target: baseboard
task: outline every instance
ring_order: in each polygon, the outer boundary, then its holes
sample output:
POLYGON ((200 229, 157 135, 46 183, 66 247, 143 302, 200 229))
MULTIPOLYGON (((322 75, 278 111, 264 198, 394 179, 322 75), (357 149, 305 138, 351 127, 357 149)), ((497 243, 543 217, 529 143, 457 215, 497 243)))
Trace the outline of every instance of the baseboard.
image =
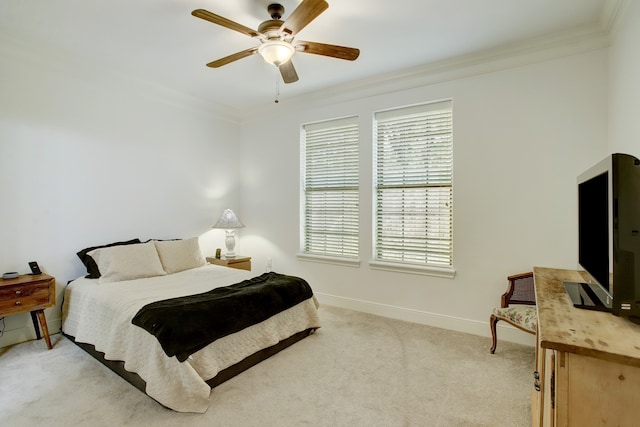
MULTIPOLYGON (((36 339, 36 336, 33 325, 30 318, 27 326, 9 330, 5 330, 0 338, 0 348, 36 339)), ((47 319, 47 325, 50 336, 59 333, 61 330, 61 319, 47 319)), ((46 347, 46 344, 42 344, 46 347)))
MULTIPOLYGON (((385 317, 422 324, 435 327, 487 337, 487 349, 491 346, 489 322, 489 311, 487 315, 487 321, 485 322, 444 315, 400 307, 320 293, 315 293, 317 299, 322 304, 358 311, 385 317)), ((530 346, 535 346, 535 336, 508 325, 504 322, 498 322, 497 332, 499 340, 507 341, 530 346)))

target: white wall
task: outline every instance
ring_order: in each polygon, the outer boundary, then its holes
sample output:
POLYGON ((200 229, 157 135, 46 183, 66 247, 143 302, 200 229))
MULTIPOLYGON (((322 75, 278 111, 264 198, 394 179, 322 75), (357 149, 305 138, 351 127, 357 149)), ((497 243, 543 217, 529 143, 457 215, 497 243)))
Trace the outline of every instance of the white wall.
MULTIPOLYGON (((239 208, 237 182, 234 178, 239 161, 235 146, 239 141, 239 124, 216 119, 211 113, 188 104, 175 105, 165 99, 167 94, 156 92, 137 82, 130 82, 71 60, 44 61, 38 52, 26 53, 16 47, 15 56, 4 44, 0 69, 0 214, 0 271, 29 272, 27 262, 37 260, 44 271, 57 278, 57 307, 46 310, 50 332, 60 330, 62 291, 67 281, 85 273, 75 253, 82 248, 123 239, 173 238, 202 235, 203 246, 210 251, 223 244, 223 231, 210 229, 225 207, 239 208)), ((35 337, 30 317, 26 314, 7 317, 0 347, 35 337)))
POLYGON ((610 87, 609 110, 609 129, 610 151, 631 154, 640 158, 640 54, 640 1, 627 0, 622 7, 613 32, 610 53, 610 87))
MULTIPOLYGON (((322 301, 380 314, 487 335, 489 311, 505 288, 507 274, 525 271, 536 265, 572 268, 576 267, 575 176, 607 153, 607 49, 461 78, 458 73, 438 77, 439 82, 323 106, 312 97, 289 106, 285 98, 240 126, 197 106, 148 88, 144 82, 132 82, 62 57, 55 64, 18 49, 7 57, 7 45, 0 45, 0 195, 5 202, 0 217, 0 258, 2 271, 27 271, 27 261, 37 260, 45 271, 58 278, 58 307, 46 311, 52 332, 59 328, 63 284, 83 273, 75 252, 86 246, 122 239, 183 237, 204 234, 201 240, 207 254, 224 243, 222 232, 208 230, 224 207, 233 207, 247 226, 241 232, 235 252, 253 256, 255 273, 263 271, 268 257, 273 259, 274 270, 307 277, 322 301), (367 265, 371 252, 371 116, 375 110, 447 98, 454 99, 454 129, 455 280, 371 270, 367 265), (360 116, 362 137, 361 267, 355 268, 299 261, 299 131, 301 123, 355 114, 360 116)), ((33 337, 29 315, 9 316, 0 347, 33 337)))
POLYGON ((254 267, 262 271, 266 257, 272 257, 274 271, 294 273, 307 278, 322 301, 371 312, 486 335, 490 332, 487 323, 491 309, 505 290, 507 275, 531 270, 534 265, 574 269, 577 265, 576 180, 577 174, 605 155, 607 150, 607 49, 599 49, 585 53, 375 96, 323 106, 314 106, 314 99, 288 107, 285 99, 269 113, 243 124, 242 193, 246 227, 242 250, 254 256, 254 267), (454 266, 458 272, 454 280, 373 270, 367 264, 372 252, 371 213, 372 113, 377 110, 446 98, 453 99, 454 135, 454 266), (349 115, 359 115, 361 128, 361 266, 357 268, 300 261, 295 256, 299 248, 300 124, 349 115))

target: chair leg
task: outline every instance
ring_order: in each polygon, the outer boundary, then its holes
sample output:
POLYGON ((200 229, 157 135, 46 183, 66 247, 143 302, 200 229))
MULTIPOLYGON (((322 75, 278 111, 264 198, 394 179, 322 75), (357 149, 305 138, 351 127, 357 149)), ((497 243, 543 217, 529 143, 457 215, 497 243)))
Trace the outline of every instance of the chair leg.
POLYGON ((490 326, 492 337, 492 345, 490 349, 490 353, 494 355, 497 345, 497 337, 496 326, 499 319, 494 315, 492 314, 490 318, 490 326))

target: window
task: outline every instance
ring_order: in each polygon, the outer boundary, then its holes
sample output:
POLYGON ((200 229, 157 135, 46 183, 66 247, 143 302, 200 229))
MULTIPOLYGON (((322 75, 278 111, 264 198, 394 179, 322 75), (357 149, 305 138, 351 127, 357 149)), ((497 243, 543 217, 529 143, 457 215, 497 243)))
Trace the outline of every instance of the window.
POLYGON ((375 137, 376 143, 375 166, 375 231, 374 242, 375 260, 389 263, 407 263, 419 265, 449 277, 448 272, 452 272, 452 237, 453 233, 452 186, 453 149, 452 142, 452 110, 451 101, 447 101, 379 112, 375 114, 375 137))
POLYGON ((359 249, 359 131, 357 117, 348 118, 304 125, 302 130, 303 152, 303 174, 304 210, 303 253, 331 257, 358 257, 359 249))

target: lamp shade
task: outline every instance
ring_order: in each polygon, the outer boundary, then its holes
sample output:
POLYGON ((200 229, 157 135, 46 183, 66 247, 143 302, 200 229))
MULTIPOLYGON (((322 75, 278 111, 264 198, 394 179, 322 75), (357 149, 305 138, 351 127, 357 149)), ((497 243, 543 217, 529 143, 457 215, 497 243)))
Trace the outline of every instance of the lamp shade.
POLYGON ((217 222, 212 228, 227 229, 234 229, 246 227, 237 217, 233 210, 229 209, 225 209, 222 214, 220 218, 217 222))
POLYGON ((258 51, 265 61, 277 67, 289 61, 293 55, 295 51, 291 44, 280 40, 271 40, 261 44, 258 48, 258 51))

